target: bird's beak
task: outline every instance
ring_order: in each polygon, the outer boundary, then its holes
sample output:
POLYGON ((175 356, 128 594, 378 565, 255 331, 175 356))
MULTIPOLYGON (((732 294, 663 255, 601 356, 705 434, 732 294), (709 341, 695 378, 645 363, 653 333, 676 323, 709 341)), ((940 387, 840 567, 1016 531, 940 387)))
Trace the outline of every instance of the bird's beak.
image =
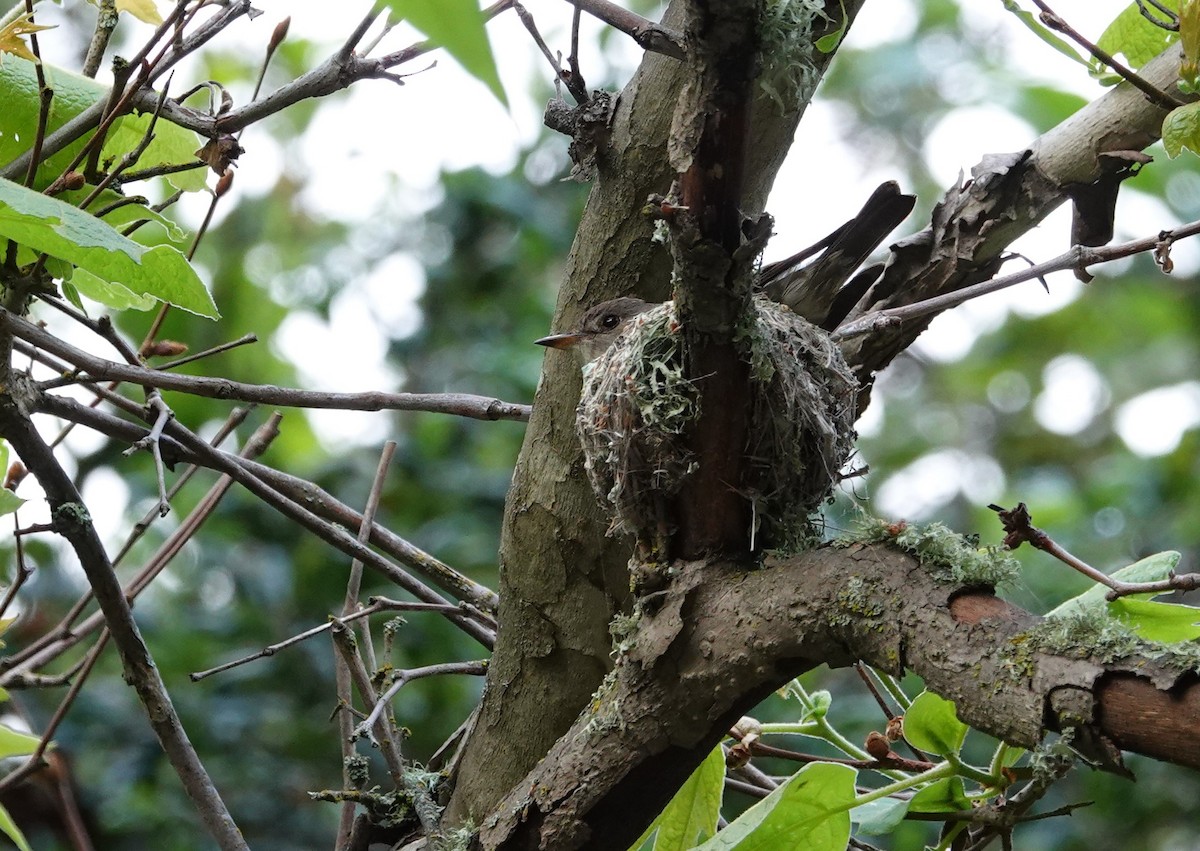
POLYGON ((570 349, 582 340, 584 335, 580 333, 565 333, 544 337, 534 341, 535 344, 557 349, 570 349))

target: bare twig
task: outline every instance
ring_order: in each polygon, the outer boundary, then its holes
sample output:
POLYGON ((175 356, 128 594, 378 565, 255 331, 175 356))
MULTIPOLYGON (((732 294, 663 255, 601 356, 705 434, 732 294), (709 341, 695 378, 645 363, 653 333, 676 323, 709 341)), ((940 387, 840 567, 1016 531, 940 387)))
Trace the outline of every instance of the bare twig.
MULTIPOLYGON (((332 624, 331 634, 334 645, 348 667, 355 685, 365 705, 374 705, 378 702, 378 695, 372 682, 370 673, 366 668, 356 651, 352 630, 343 622, 336 620, 332 624)), ((372 742, 378 744, 396 788, 404 788, 404 761, 398 745, 389 726, 384 721, 378 721, 373 729, 366 733, 372 742)))
POLYGON ((1026 542, 1035 548, 1044 551, 1096 582, 1110 589, 1106 596, 1109 602, 1125 595, 1195 590, 1200 587, 1200 573, 1177 575, 1173 573, 1166 579, 1152 582, 1130 583, 1116 579, 1093 567, 1067 551, 1042 530, 1032 525, 1030 513, 1024 503, 1019 503, 1014 509, 1006 509, 994 504, 987 506, 999 515, 1005 532, 1004 545, 1011 550, 1026 542))
POLYGON ((1041 11, 1040 19, 1050 28, 1059 31, 1088 51, 1095 58, 1112 69, 1125 80, 1145 94, 1153 103, 1167 109, 1173 109, 1185 103, 1153 85, 1074 29, 1042 0, 1032 0, 1041 11))
POLYGON ((163 400, 159 391, 151 389, 148 394, 147 409, 155 412, 155 419, 150 431, 145 437, 131 445, 123 454, 128 455, 142 449, 149 449, 154 460, 159 491, 159 513, 163 518, 171 511, 166 489, 164 464, 162 457, 160 440, 167 422, 175 416, 163 400))
MULTIPOLYGON (((171 451, 177 459, 227 473, 266 503, 344 553, 362 558, 365 563, 422 601, 445 604, 445 599, 387 559, 358 543, 344 528, 357 525, 358 514, 313 485, 264 465, 213 450, 177 422, 171 422, 166 438, 179 435, 183 441, 172 440, 171 451)), ((471 603, 464 611, 468 616, 447 616, 458 626, 490 649, 494 643, 494 630, 486 616, 474 606, 494 612, 496 603, 494 592, 464 576, 378 524, 373 530, 372 540, 389 554, 426 575, 439 585, 471 603)), ((144 435, 144 429, 70 400, 46 394, 37 407, 41 411, 82 423, 114 438, 133 441, 144 435)), ((139 416, 144 412, 137 403, 112 394, 107 398, 139 416)))
POLYGON ((678 59, 684 59, 686 51, 683 34, 644 18, 607 0, 566 0, 571 4, 618 30, 630 36, 640 46, 647 51, 659 53, 678 59))
POLYGON ((8 311, 0 311, 0 328, 67 361, 93 379, 121 381, 167 390, 175 390, 205 397, 304 408, 326 408, 352 410, 407 410, 454 414, 471 418, 491 420, 528 420, 530 406, 467 394, 427 394, 371 392, 357 393, 330 393, 247 384, 224 379, 174 375, 139 366, 118 364, 95 356, 67 343, 8 311))
POLYGON ((1200 233, 1200 219, 1173 229, 1163 231, 1155 236, 1130 241, 1122 244, 1100 247, 1074 246, 1059 256, 1016 273, 999 277, 908 305, 868 313, 845 323, 836 329, 832 336, 836 340, 845 340, 895 325, 906 320, 922 317, 954 307, 972 299, 1059 271, 1082 268, 1142 253, 1160 250, 1163 245, 1200 233))
POLYGON ((589 99, 585 86, 581 85, 583 78, 572 73, 564 73, 560 63, 546 44, 540 33, 532 16, 522 4, 513 0, 512 5, 518 17, 529 33, 537 47, 553 68, 557 80, 561 81, 571 93, 577 104, 581 105, 587 103, 589 99))
POLYGON ((235 340, 214 346, 209 348, 157 366, 157 370, 171 370, 192 362, 223 353, 242 346, 258 342, 257 334, 249 333, 235 340))
MULTIPOLYGON (((77 625, 76 620, 93 598, 91 591, 81 597, 55 627, 35 641, 0 660, 0 670, 10 671, 1 678, 4 682, 47 664, 62 653, 105 625, 102 613, 95 614, 77 625)), ((213 512, 231 485, 229 477, 222 477, 212 487, 124 588, 124 595, 132 603, 169 564, 213 512)), ((251 458, 262 453, 278 433, 278 417, 277 413, 254 432, 241 451, 242 457, 251 458)), ((139 532, 137 527, 117 557, 125 556, 139 532)), ((222 442, 219 436, 213 443, 222 442)))
POLYGON ((373 600, 371 604, 352 613, 327 621, 277 643, 267 646, 256 652, 205 670, 188 674, 191 681, 198 681, 257 660, 274 656, 277 652, 316 636, 331 629, 335 622, 350 623, 384 611, 438 612, 443 613, 462 611, 458 606, 447 604, 433 604, 409 601, 373 600))
POLYGON ((367 731, 378 722, 386 705, 407 683, 424 677, 451 674, 482 676, 487 673, 488 663, 483 660, 478 661, 442 663, 414 669, 399 669, 394 674, 394 679, 385 692, 381 694, 367 717, 360 723, 355 731, 356 735, 367 735, 367 731))

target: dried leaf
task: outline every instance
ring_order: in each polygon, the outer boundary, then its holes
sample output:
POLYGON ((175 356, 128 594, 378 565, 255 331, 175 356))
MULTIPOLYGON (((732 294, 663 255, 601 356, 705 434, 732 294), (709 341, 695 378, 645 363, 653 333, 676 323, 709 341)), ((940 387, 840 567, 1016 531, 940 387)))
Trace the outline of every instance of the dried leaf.
POLYGON ((32 20, 32 14, 27 12, 21 15, 0 29, 0 52, 6 52, 36 62, 36 58, 22 39, 22 36, 53 28, 53 26, 35 24, 32 20))

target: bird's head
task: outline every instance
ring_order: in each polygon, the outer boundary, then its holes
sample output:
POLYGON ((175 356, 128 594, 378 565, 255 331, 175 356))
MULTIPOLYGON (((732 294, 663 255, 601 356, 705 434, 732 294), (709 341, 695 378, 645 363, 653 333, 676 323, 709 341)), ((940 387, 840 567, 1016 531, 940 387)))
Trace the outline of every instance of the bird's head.
POLYGON ((549 336, 536 340, 537 344, 558 349, 570 350, 578 352, 585 364, 598 357, 624 333, 631 319, 653 308, 655 304, 632 297, 619 297, 596 305, 585 312, 576 329, 569 332, 549 336))

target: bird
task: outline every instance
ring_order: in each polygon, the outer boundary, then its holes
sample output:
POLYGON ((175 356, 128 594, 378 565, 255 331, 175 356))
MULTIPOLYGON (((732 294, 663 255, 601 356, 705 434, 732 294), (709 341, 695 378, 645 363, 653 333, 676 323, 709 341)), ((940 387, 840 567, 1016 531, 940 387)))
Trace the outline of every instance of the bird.
POLYGON ((624 296, 597 304, 585 312, 576 330, 569 332, 540 338, 534 342, 547 347, 577 351, 585 364, 596 359, 621 336, 628 323, 632 318, 653 308, 656 304, 634 297, 624 296))
MULTIPOLYGON (((757 275, 756 286, 770 298, 788 306, 792 311, 827 331, 832 331, 850 312, 882 272, 883 264, 875 264, 855 274, 860 265, 909 214, 915 205, 915 196, 902 193, 895 181, 887 181, 877 187, 857 214, 815 244, 783 260, 763 266, 757 275)), ((623 296, 597 304, 586 311, 575 329, 535 340, 537 345, 578 352, 585 364, 597 359, 621 335, 631 319, 653 308, 656 304, 631 296, 623 296)))

